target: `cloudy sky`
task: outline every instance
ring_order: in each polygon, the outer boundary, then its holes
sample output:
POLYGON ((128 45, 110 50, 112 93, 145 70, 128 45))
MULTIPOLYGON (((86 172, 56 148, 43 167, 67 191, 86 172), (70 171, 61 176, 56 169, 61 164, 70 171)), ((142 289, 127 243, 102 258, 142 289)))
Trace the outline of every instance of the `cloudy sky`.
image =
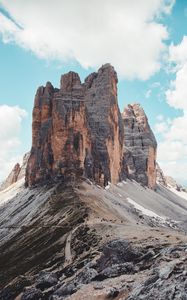
POLYGON ((70 70, 78 71, 82 80, 91 72, 96 70, 103 64, 109 62, 114 66, 118 74, 119 82, 118 86, 119 102, 121 110, 129 103, 140 102, 144 108, 148 116, 150 123, 158 141, 158 160, 165 173, 169 174, 181 182, 187 184, 187 42, 187 0, 96 0, 92 1, 81 0, 0 0, 0 159, 0 181, 4 178, 13 166, 15 162, 19 161, 24 153, 29 150, 31 143, 31 116, 34 96, 38 85, 44 85, 46 81, 50 81, 58 88, 60 75, 70 70))

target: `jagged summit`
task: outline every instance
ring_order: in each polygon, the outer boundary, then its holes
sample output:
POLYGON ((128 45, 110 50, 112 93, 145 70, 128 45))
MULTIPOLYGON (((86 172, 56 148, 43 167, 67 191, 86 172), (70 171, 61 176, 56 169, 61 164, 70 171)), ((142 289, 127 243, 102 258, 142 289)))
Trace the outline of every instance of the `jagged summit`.
POLYGON ((32 139, 32 148, 28 158, 26 173, 26 183, 29 187, 24 186, 23 179, 19 180, 26 168, 16 165, 7 183, 12 185, 0 192, 0 299, 5 300, 19 299, 23 300, 40 299, 52 300, 61 299, 77 300, 120 299, 129 300, 146 299, 185 299, 186 291, 186 275, 187 263, 185 259, 187 249, 186 226, 187 198, 186 193, 174 190, 158 182, 156 190, 156 141, 148 123, 145 113, 139 104, 130 104, 121 115, 117 100, 117 76, 113 67, 106 63, 97 72, 90 74, 82 84, 77 73, 71 72, 62 76, 60 89, 54 88, 50 82, 37 90, 33 112, 32 139))
MULTIPOLYGON (((32 138, 32 147, 26 173, 26 185, 30 186, 50 180, 74 178, 83 176, 92 180, 102 186, 106 186, 109 182, 116 183, 126 177, 133 178, 154 189, 156 183, 155 174, 156 146, 156 142, 148 124, 147 118, 142 109, 138 104, 130 105, 121 116, 118 105, 117 90, 117 75, 113 67, 109 64, 105 64, 98 71, 90 74, 82 84, 78 74, 74 72, 70 72, 61 76, 60 85, 60 89, 56 89, 48 82, 45 87, 40 87, 37 91, 35 98, 33 113, 32 138), (142 133, 137 140, 139 146, 139 142, 143 137, 145 145, 140 150, 145 152, 145 158, 143 164, 135 167, 134 172, 140 175, 133 177, 130 170, 129 155, 126 150, 131 137, 125 133, 129 118, 132 118, 133 124, 136 123, 138 128, 142 133)), ((136 134, 133 129, 129 134, 136 134)), ((130 150, 132 152, 132 146, 130 150)))
POLYGON ((80 176, 84 176, 94 181, 99 185, 104 186, 109 182, 117 183, 121 179, 121 174, 123 138, 123 129, 122 120, 117 101, 117 77, 113 67, 108 64, 101 67, 97 73, 90 74, 86 79, 84 84, 81 84, 78 74, 70 72, 62 76, 60 90, 54 89, 50 83, 47 83, 46 87, 39 88, 36 94, 33 112, 32 139, 32 144, 31 155, 28 162, 26 177, 26 184, 30 186, 47 180, 60 178, 65 179, 80 176))

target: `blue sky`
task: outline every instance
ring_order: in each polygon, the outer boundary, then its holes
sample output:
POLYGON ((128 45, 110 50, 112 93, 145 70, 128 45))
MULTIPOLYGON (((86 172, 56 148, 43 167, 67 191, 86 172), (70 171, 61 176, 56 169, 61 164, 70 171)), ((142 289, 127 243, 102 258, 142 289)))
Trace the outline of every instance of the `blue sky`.
POLYGON ((187 61, 187 38, 187 0, 142 0, 138 1, 132 0, 110 0, 96 1, 94 5, 85 0, 79 0, 75 2, 71 0, 33 0, 23 1, 0 0, 0 117, 2 116, 0 123, 1 157, 0 162, 2 166, 0 174, 0 181, 6 175, 12 166, 24 153, 30 149, 31 141, 31 129, 33 100, 37 87, 51 81, 54 86, 58 87, 61 74, 65 73, 71 70, 78 72, 82 80, 91 72, 97 70, 102 64, 109 62, 114 66, 118 74, 119 81, 118 86, 119 103, 121 111, 129 103, 136 102, 141 103, 148 116, 149 121, 158 141, 158 159, 164 171, 182 182, 187 183, 186 171, 187 165, 187 142, 185 130, 185 124, 187 127, 187 90, 187 73, 186 69, 187 61))

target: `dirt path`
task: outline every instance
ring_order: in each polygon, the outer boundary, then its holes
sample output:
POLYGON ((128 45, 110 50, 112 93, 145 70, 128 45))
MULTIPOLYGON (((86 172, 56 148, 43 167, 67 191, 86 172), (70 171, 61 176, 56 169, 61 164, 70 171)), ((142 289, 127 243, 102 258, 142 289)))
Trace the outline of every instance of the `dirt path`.
POLYGON ((66 266, 72 263, 72 259, 71 248, 71 243, 72 233, 71 231, 66 240, 65 251, 65 262, 64 266, 66 266))

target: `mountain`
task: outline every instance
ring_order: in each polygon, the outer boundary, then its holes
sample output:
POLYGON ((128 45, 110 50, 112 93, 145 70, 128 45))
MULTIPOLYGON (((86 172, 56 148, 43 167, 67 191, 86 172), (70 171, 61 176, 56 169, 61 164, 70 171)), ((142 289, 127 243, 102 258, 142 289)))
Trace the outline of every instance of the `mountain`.
POLYGON ((154 135, 149 125, 147 117, 142 107, 138 104, 129 105, 122 114, 124 126, 124 153, 123 157, 124 163, 124 168, 126 168, 127 177, 135 180, 150 188, 155 188, 156 184, 156 167, 155 169, 156 157, 157 143, 154 135))
POLYGON ((186 189, 181 184, 177 183, 175 179, 170 176, 168 176, 164 175, 164 174, 158 163, 156 165, 156 179, 158 183, 163 185, 169 188, 179 192, 183 192, 187 193, 186 189))
POLYGON ((187 290, 187 262, 186 258, 187 248, 187 198, 181 197, 162 182, 158 182, 158 167, 156 168, 156 156, 157 144, 144 111, 139 104, 128 105, 121 115, 117 100, 117 76, 113 67, 108 64, 101 67, 97 73, 90 74, 82 84, 77 73, 70 72, 62 76, 60 89, 55 88, 48 82, 45 87, 40 87, 36 93, 33 113, 32 136, 32 149, 28 155, 24 178, 19 178, 16 167, 13 178, 0 193, 0 300, 37 300, 42 299, 57 300, 61 299, 76 300, 93 300, 122 299, 126 300, 151 299, 185 299, 187 290))
POLYGON ((109 182, 116 183, 127 177, 132 177, 132 172, 134 172, 134 178, 151 188, 155 188, 156 182, 155 159, 156 161, 156 142, 153 134, 149 126, 143 109, 139 105, 130 106, 126 109, 122 116, 119 110, 117 98, 117 76, 115 70, 110 64, 106 64, 99 69, 97 73, 91 73, 82 84, 77 73, 70 72, 62 76, 60 89, 55 88, 48 82, 45 87, 40 87, 36 92, 33 114, 32 137, 32 147, 26 173, 26 185, 30 186, 53 179, 54 181, 58 179, 67 180, 83 176, 102 186, 106 186, 109 182), (133 167, 132 166, 132 160, 136 157, 133 167), (129 133, 125 132, 128 127, 129 133), (128 139, 130 134, 132 140, 128 139), (131 154, 131 158, 125 159, 130 156, 131 154), (129 152, 127 156, 127 148, 129 152), (134 167, 134 171, 130 170, 134 167))
POLYGON ((26 169, 28 161, 30 154, 30 152, 29 152, 25 154, 23 158, 22 164, 16 163, 14 167, 7 178, 6 179, 0 186, 0 191, 1 191, 7 188, 18 181, 23 178, 25 178, 26 169))

